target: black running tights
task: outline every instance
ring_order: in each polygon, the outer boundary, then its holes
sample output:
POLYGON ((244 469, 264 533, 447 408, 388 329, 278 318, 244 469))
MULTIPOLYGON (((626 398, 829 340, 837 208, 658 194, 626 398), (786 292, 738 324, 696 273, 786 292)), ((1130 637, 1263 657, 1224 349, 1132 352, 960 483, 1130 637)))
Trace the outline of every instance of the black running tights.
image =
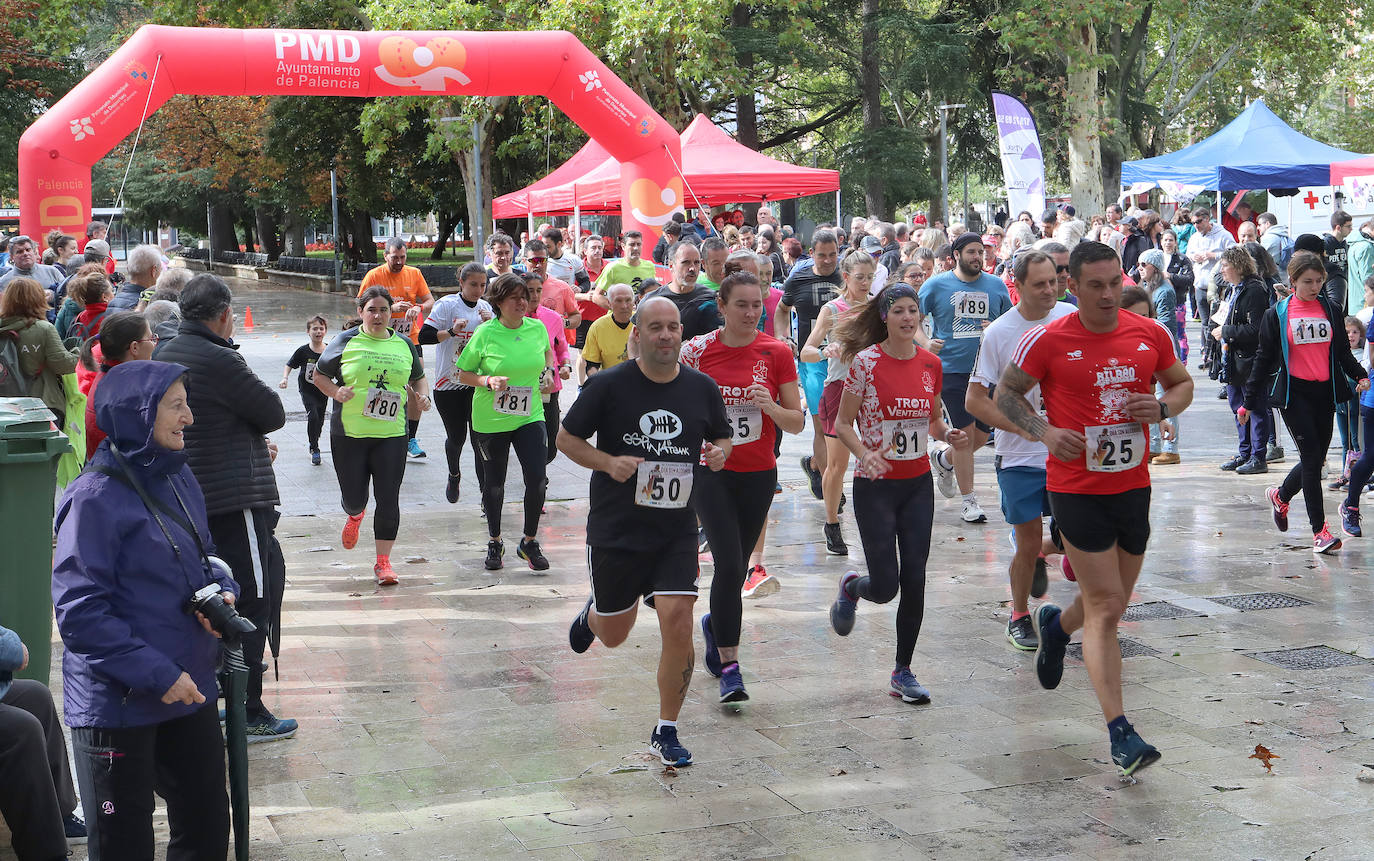
POLYGON ((505 496, 505 488, 510 451, 513 447, 522 469, 524 488, 523 504, 524 514, 524 535, 534 536, 538 527, 545 496, 546 460, 545 424, 541 421, 532 421, 512 431, 485 433, 473 431, 474 445, 483 462, 482 497, 490 537, 495 538, 501 535, 501 511, 505 496))
POLYGON ((370 482, 375 499, 373 526, 374 539, 382 541, 394 541, 399 531, 400 519, 399 494, 406 466, 407 440, 404 436, 381 438, 356 438, 336 434, 331 437, 331 455, 341 492, 343 510, 352 517, 361 514, 367 507, 370 482))
POLYGON ((714 571, 710 594, 711 625, 718 649, 738 647, 742 620, 742 587, 745 580, 749 558, 766 522, 777 484, 777 468, 754 472, 711 471, 704 468, 697 468, 692 503, 709 542, 714 564, 714 571))
POLYGON ((1300 459, 1284 479, 1279 494, 1282 501, 1291 501, 1301 490, 1313 534, 1319 533, 1325 524, 1323 493, 1320 474, 1331 442, 1335 412, 1331 381, 1310 381, 1289 377, 1288 404, 1280 412, 1299 450, 1300 459))
POLYGON ((880 604, 889 602, 901 592, 896 617, 896 667, 910 666, 923 619, 926 582, 926 566, 930 548, 934 503, 932 476, 928 473, 917 478, 872 480, 856 476, 853 481, 854 514, 868 567, 868 574, 857 581, 854 588, 859 598, 880 604))
MULTIPOLYGON (((434 405, 444 425, 446 433, 445 451, 449 475, 460 475, 460 458, 465 442, 471 434, 475 444, 476 431, 471 428, 472 403, 475 389, 468 387, 436 390, 433 397, 434 405)), ((479 487, 483 484, 483 461, 474 450, 474 467, 479 487)))

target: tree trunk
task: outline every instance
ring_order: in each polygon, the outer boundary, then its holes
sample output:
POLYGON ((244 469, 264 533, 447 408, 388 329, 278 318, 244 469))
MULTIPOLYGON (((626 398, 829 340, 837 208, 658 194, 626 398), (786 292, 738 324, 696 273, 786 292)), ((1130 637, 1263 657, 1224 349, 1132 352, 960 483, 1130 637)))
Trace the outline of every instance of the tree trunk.
MULTIPOLYGON (((881 100, 882 91, 879 62, 879 38, 877 17, 879 10, 879 0, 863 0, 862 9, 861 66, 861 91, 863 127, 866 135, 871 135, 881 129, 884 124, 881 100)), ((877 171, 870 171, 864 182, 866 213, 880 217, 886 217, 885 186, 881 176, 877 171)))
POLYGON ((436 239, 433 250, 430 256, 432 260, 441 261, 456 223, 457 217, 457 211, 441 208, 436 211, 437 225, 436 239))
POLYGON ((1068 53, 1066 99, 1070 169, 1070 191, 1073 202, 1081 211, 1088 213, 1099 211, 1107 205, 1103 194, 1099 106, 1096 63, 1096 35, 1094 27, 1090 21, 1080 27, 1068 53))
POLYGON ((284 236, 284 244, 283 253, 289 256, 304 257, 306 253, 305 233, 306 223, 296 206, 288 206, 284 212, 283 230, 284 236))
POLYGON ((274 207, 260 205, 254 208, 254 214, 257 232, 259 238, 261 251, 267 254, 269 260, 274 260, 281 255, 281 246, 278 225, 279 216, 274 207))
POLYGON ((351 226, 359 264, 369 264, 374 265, 378 263, 377 249, 374 241, 371 215, 367 210, 357 209, 350 212, 351 226))
MULTIPOLYGON (((740 144, 757 151, 759 146, 757 107, 755 91, 750 87, 736 96, 736 139, 740 144)), ((737 29, 747 29, 750 24, 750 9, 747 3, 736 3, 731 10, 731 26, 737 29)), ((742 71, 744 80, 750 82, 754 79, 754 55, 750 52, 738 52, 736 56, 737 64, 742 71)), ((757 224, 757 214, 760 203, 747 203, 742 206, 748 223, 757 224)))
POLYGON ((240 214, 240 227, 243 237, 242 247, 245 252, 251 253, 255 251, 255 233, 252 210, 246 210, 240 214))
POLYGON ((210 239, 212 243, 213 250, 218 253, 238 251, 238 242, 236 234, 234 213, 230 207, 218 204, 212 204, 210 208, 210 239))
MULTIPOLYGON (((948 225, 948 220, 944 211, 944 204, 938 187, 929 202, 928 225, 932 227, 936 221, 948 225)), ((938 176, 939 166, 935 161, 938 157, 940 142, 937 124, 936 130, 925 136, 926 150, 930 155, 932 162, 932 171, 938 184, 938 176)))

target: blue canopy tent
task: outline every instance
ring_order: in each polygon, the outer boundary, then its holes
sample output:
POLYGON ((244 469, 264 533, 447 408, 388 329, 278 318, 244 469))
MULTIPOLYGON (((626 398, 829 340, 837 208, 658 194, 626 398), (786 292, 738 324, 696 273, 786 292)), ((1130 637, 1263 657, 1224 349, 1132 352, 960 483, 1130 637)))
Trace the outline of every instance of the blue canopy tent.
POLYGON ((1289 188, 1330 184, 1332 163, 1358 158, 1359 154, 1347 152, 1324 144, 1298 133, 1257 100, 1224 128, 1204 140, 1172 153, 1152 158, 1125 162, 1122 166, 1122 184, 1172 182, 1219 191, 1289 188))

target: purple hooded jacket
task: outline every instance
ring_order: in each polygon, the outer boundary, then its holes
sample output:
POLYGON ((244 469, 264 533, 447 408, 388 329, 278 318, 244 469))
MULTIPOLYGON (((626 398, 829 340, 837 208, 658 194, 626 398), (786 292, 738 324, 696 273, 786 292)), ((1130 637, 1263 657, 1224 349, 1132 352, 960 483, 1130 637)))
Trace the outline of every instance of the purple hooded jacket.
MULTIPOLYGON (((88 467, 64 492, 58 506, 52 589, 58 627, 63 641, 64 716, 68 726, 113 728, 145 726, 185 716, 204 705, 164 704, 160 699, 185 670, 206 698, 214 698, 219 641, 181 609, 192 593, 214 580, 237 596, 238 588, 231 578, 221 580, 206 571, 193 537, 165 513, 161 516, 181 551, 179 558, 137 493, 122 481, 88 467)), ((102 379, 94 405, 98 425, 107 435, 90 463, 120 470, 109 448, 111 441, 122 451, 147 494, 181 512, 172 487, 186 504, 207 553, 213 553, 203 496, 182 452, 173 452, 152 441, 153 427, 161 397, 187 370, 181 365, 140 360, 116 366, 102 379)))

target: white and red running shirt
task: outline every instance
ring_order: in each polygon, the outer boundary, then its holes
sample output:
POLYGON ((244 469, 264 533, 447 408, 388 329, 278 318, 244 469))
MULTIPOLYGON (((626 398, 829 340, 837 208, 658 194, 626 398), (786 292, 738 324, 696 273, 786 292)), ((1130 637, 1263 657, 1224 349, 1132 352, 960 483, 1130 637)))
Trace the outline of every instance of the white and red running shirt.
POLYGON ((721 329, 691 339, 681 347, 680 361, 683 365, 704 372, 718 384, 724 402, 732 433, 733 448, 724 468, 734 472, 756 472, 776 468, 774 446, 778 431, 773 421, 744 393, 755 383, 763 385, 775 402, 779 401, 781 386, 798 379, 790 348, 772 336, 759 332, 748 346, 730 347, 720 340, 721 329))
MULTIPOLYGON (((919 347, 911 359, 896 359, 876 344, 855 355, 844 384, 845 391, 859 397, 858 435, 865 448, 879 452, 892 468, 878 479, 902 479, 919 477, 931 471, 927 449, 930 419, 938 408, 943 374, 940 360, 932 353, 919 347)), ((865 477, 860 466, 854 475, 865 477)))

